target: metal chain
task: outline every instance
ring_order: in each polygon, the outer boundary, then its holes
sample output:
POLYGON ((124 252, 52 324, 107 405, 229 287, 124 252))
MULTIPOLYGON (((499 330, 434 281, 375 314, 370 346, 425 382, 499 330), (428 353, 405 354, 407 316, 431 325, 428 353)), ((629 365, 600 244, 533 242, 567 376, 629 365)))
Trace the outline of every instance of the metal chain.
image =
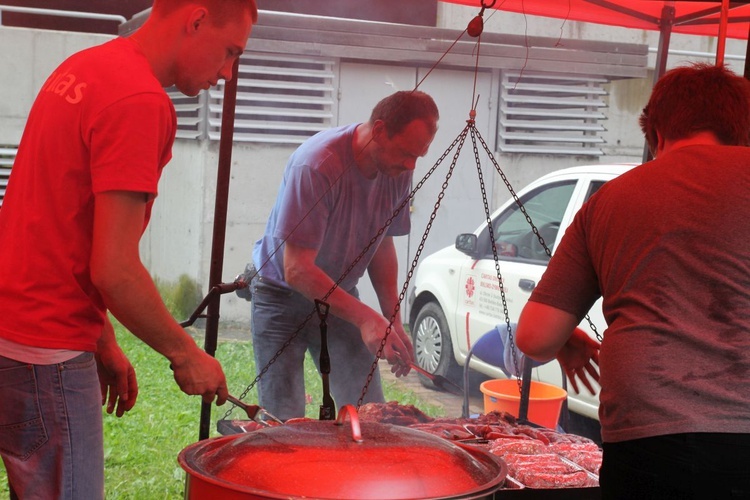
MULTIPOLYGON (((486 143, 477 130, 477 136, 485 151, 493 165, 508 189, 510 194, 531 227, 533 233, 537 238, 540 244, 543 248, 547 256, 551 258, 552 253, 527 212, 523 204, 513 189, 507 177, 498 164, 486 143)), ((590 315, 586 314, 585 318, 588 322, 589 326, 599 342, 603 340, 597 328, 591 319, 590 315)), ((515 348, 515 344, 508 321, 509 340, 515 348)), ((494 248, 494 239, 492 242, 494 248)))
MULTIPOLYGON (((321 300, 325 302, 356 265, 367 253, 394 220, 414 197, 416 193, 442 162, 459 141, 466 136, 466 128, 461 135, 457 137, 444 153, 410 192, 409 194, 395 210, 390 217, 349 266, 321 300)), ((295 339, 308 323, 317 314, 317 310, 314 306, 312 311, 307 315, 295 331, 261 370, 240 395, 238 399, 243 400, 275 362, 295 339)), ((393 314, 378 351, 371 370, 368 375, 362 394, 357 404, 357 408, 360 407, 376 370, 396 316, 400 310, 400 305, 403 300, 408 284, 408 280, 399 296, 399 302, 395 305, 393 314)), ((422 250, 426 235, 422 239, 417 257, 413 263, 408 275, 410 279, 413 274, 418 257, 422 250)), ((225 419, 229 417, 236 406, 234 405, 226 411, 223 417, 225 419)), ((457 154, 451 167, 451 174, 457 158, 457 154)), ((430 227, 434 218, 434 212, 429 223, 430 227)), ((443 190, 447 187, 447 178, 443 190)), ((436 207, 443 196, 442 193, 436 207)))
MULTIPOLYGON (((491 246, 496 274, 498 281, 506 327, 509 335, 509 340, 512 344, 513 340, 510 318, 504 286, 504 281, 502 277, 500 266, 500 262, 495 241, 494 230, 486 190, 477 143, 477 135, 481 141, 481 136, 472 123, 471 136, 480 188, 491 246)), ((522 389, 521 372, 519 366, 517 352, 513 343, 513 348, 511 351, 512 358, 514 365, 516 377, 520 393, 522 389)))
POLYGON ((432 211, 408 271, 405 282, 400 293, 388 326, 370 370, 357 405, 357 410, 361 407, 372 380, 376 371, 394 322, 408 289, 409 284, 412 278, 438 210, 443 199, 445 191, 448 186, 448 182, 452 175, 469 127, 467 125, 441 156, 416 185, 407 198, 406 202, 411 201, 416 193, 455 147, 458 146, 432 211))
MULTIPOLYGON (((476 127, 473 115, 463 130, 422 178, 365 247, 321 300, 325 302, 352 270, 357 265, 406 206, 444 160, 457 145, 453 158, 409 269, 403 286, 383 338, 374 360, 357 404, 357 410, 361 407, 380 360, 395 321, 424 248, 425 243, 436 217, 467 135, 470 131, 477 169, 480 188, 499 286, 508 336, 512 347, 512 356, 520 392, 521 386, 520 370, 501 271, 484 179, 476 141, 477 139, 503 181, 514 201, 530 226, 547 256, 551 258, 552 253, 505 174, 502 170, 476 127)), ((261 370, 255 378, 239 396, 241 401, 265 374, 271 366, 299 334, 316 313, 316 308, 313 308, 296 330, 261 370)), ((601 342, 602 338, 588 313, 585 317, 597 339, 601 342)), ((223 418, 227 418, 235 408, 234 404, 225 414, 223 418)))

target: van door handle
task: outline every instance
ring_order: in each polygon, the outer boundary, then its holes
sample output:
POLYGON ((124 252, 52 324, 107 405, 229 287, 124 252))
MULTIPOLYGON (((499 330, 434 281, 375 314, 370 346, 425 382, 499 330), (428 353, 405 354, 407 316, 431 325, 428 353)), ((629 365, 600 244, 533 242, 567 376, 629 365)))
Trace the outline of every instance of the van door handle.
POLYGON ((535 287, 535 281, 528 279, 520 279, 518 284, 521 289, 525 291, 532 291, 535 287))

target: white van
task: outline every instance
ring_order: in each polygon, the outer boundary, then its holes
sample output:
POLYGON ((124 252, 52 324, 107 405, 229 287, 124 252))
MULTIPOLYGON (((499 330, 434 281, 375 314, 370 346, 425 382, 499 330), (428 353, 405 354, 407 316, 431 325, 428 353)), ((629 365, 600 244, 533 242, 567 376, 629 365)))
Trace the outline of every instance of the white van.
MULTIPOLYGON (((410 307, 409 322, 418 365, 432 373, 455 379, 460 379, 461 370, 474 344, 485 334, 499 325, 506 329, 506 317, 512 323, 516 323, 527 300, 546 268, 549 258, 545 246, 553 252, 564 232, 583 203, 606 182, 631 169, 635 165, 593 165, 565 169, 548 174, 531 183, 517 193, 520 204, 512 198, 491 216, 494 241, 499 259, 499 268, 505 295, 504 304, 492 249, 492 240, 486 222, 481 224, 475 232, 457 235, 456 243, 424 258, 420 263, 414 278, 414 287, 409 298, 410 307), (529 218, 546 244, 541 244, 528 219, 529 218)), ((571 411, 598 420, 598 394, 592 395, 583 387, 581 395, 569 390, 568 404, 571 411)), ((562 387, 563 377, 559 364, 554 361, 533 369, 533 379, 562 387)), ((500 367, 482 360, 475 355, 470 358, 470 367, 492 378, 508 378, 500 367)), ((590 311, 590 318, 599 334, 603 333, 606 326, 602 313, 600 299, 590 311)), ((593 336, 593 331, 585 319, 579 326, 593 336)), ((513 366, 510 373, 517 373, 513 366)))

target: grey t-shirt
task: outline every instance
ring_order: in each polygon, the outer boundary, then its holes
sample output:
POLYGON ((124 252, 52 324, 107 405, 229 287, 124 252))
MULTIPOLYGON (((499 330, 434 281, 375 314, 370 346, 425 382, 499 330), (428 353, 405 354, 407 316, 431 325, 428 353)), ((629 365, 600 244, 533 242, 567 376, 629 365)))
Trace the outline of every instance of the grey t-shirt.
POLYGON ((320 132, 301 145, 290 158, 287 164, 276 202, 269 217, 264 236, 254 244, 253 260, 263 278, 286 287, 283 271, 283 245, 286 240, 299 246, 318 249, 316 264, 335 281, 347 273, 340 285, 344 290, 351 290, 363 275, 384 236, 396 236, 408 234, 410 227, 408 204, 401 206, 410 193, 412 173, 405 173, 394 178, 378 173, 374 179, 364 178, 355 164, 352 140, 357 123, 320 132), (350 271, 349 267, 362 255, 350 271), (362 252, 370 244, 368 252, 362 252))

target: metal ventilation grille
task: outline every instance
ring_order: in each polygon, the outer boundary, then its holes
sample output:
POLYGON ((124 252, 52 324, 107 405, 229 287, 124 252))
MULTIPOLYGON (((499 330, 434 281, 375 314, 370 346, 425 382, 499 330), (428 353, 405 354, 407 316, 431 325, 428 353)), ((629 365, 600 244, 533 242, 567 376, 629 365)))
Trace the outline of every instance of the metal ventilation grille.
POLYGON ((174 86, 166 90, 175 107, 177 118, 177 131, 176 135, 178 138, 195 139, 199 139, 205 137, 206 131, 206 123, 205 116, 206 112, 205 105, 207 98, 206 92, 202 92, 197 96, 191 97, 185 95, 178 91, 174 86))
POLYGON ((16 156, 17 150, 17 146, 10 146, 0 145, 0 207, 2 206, 2 202, 4 198, 12 166, 16 156))
POLYGON ((503 72, 501 83, 500 111, 498 126, 498 148, 500 152, 513 153, 579 155, 603 155, 599 145, 605 143, 600 134, 605 129, 598 121, 607 118, 601 111, 606 105, 602 98, 608 94, 602 87, 608 80, 589 77, 583 77, 503 72))
MULTIPOLYGON (((241 58, 239 72, 235 120, 234 140, 247 142, 289 144, 300 144, 317 132, 331 127, 336 113, 335 85, 335 60, 329 59, 282 57, 275 55, 249 54, 241 58)), ((208 137, 214 141, 220 138, 224 88, 222 84, 208 92, 208 137)))

